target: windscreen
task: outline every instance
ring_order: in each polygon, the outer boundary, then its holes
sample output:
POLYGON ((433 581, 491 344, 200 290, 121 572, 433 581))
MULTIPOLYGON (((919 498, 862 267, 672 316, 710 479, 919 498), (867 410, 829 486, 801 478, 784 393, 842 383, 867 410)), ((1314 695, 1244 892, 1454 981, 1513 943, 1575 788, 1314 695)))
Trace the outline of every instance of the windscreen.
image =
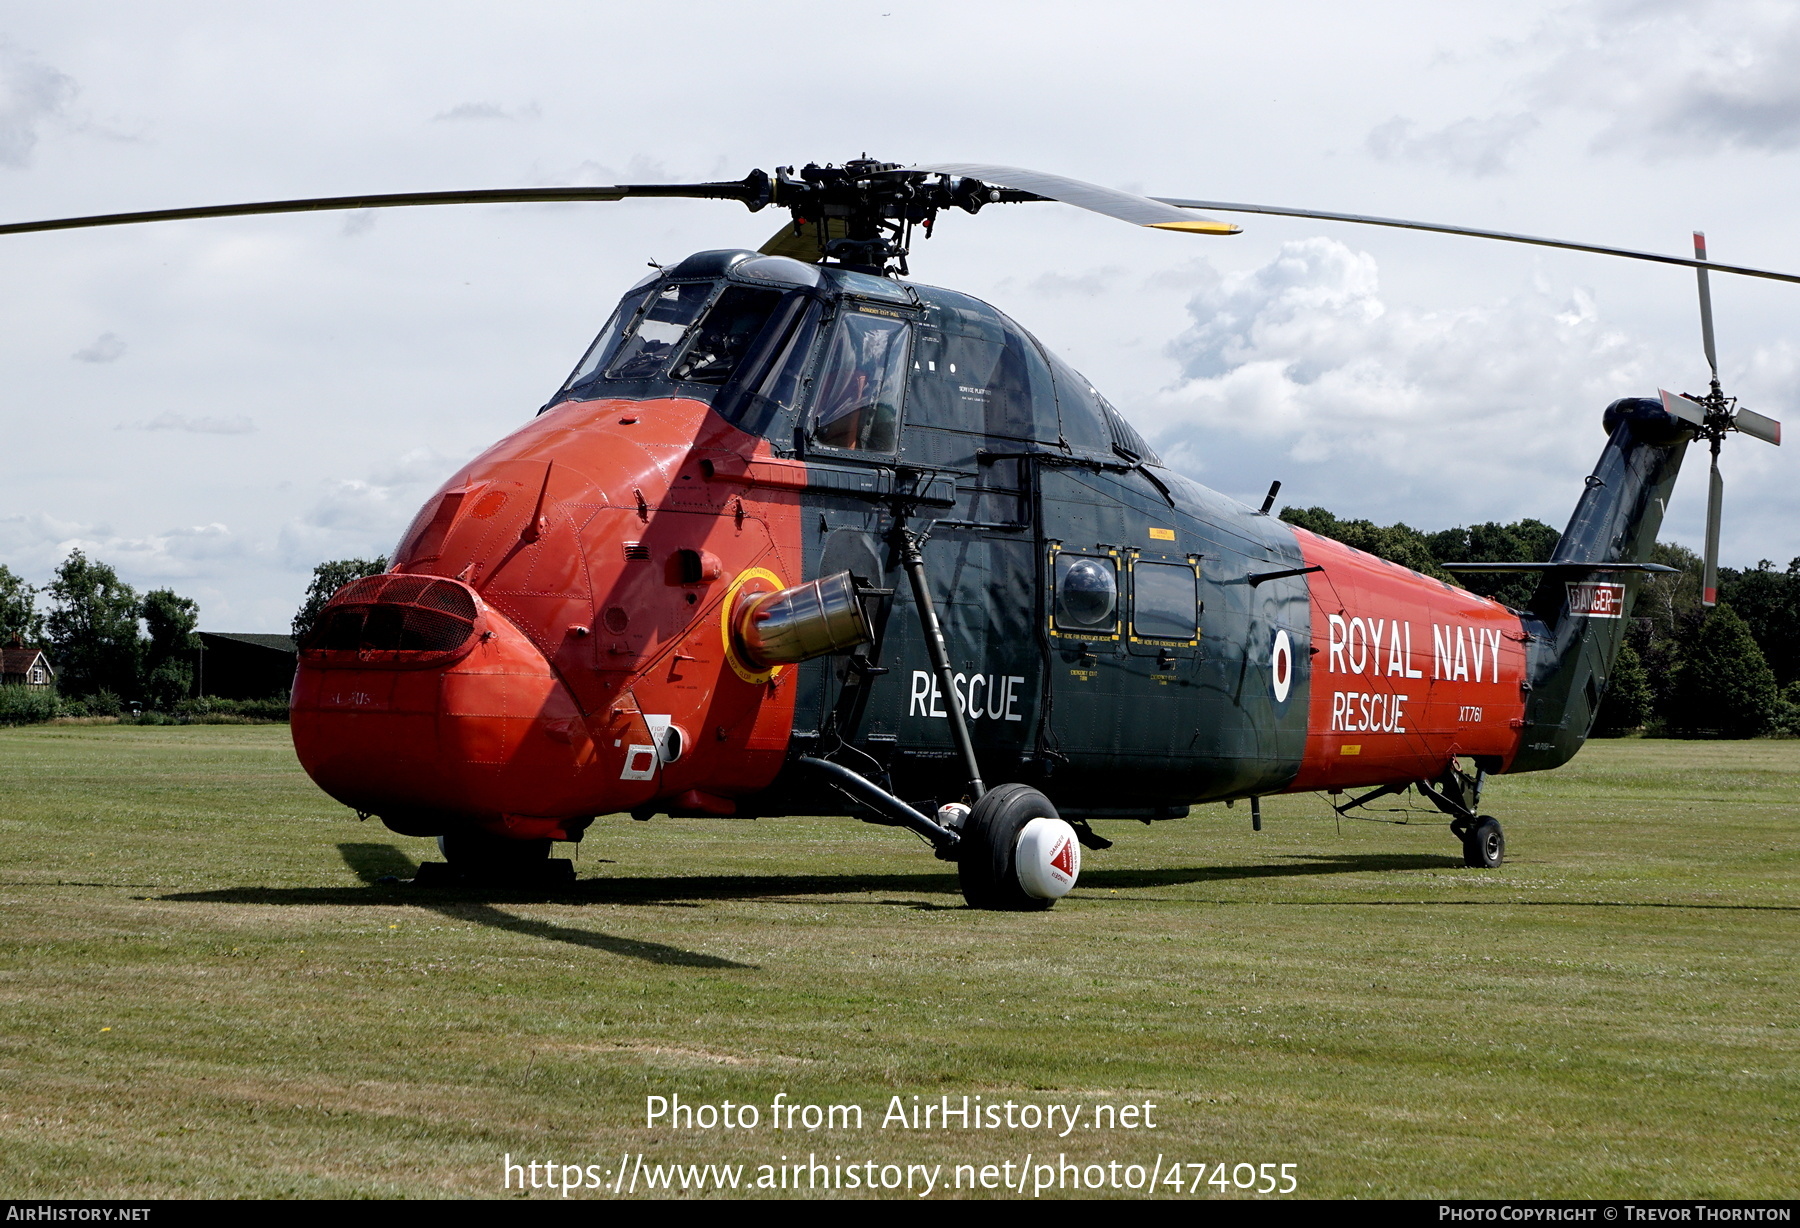
POLYGON ((779 291, 732 286, 724 290, 705 316, 686 349, 676 361, 670 373, 672 379, 718 385, 729 383, 761 334, 782 296, 779 291))
POLYGON ((688 282, 668 285, 657 291, 634 331, 619 349, 617 355, 606 369, 606 378, 618 380, 649 379, 662 374, 674 352, 678 349, 710 296, 714 286, 713 282, 688 282))
POLYGON ((613 357, 624 334, 631 326, 650 291, 643 289, 627 294, 593 343, 576 369, 563 386, 562 392, 566 392, 587 381, 613 357))

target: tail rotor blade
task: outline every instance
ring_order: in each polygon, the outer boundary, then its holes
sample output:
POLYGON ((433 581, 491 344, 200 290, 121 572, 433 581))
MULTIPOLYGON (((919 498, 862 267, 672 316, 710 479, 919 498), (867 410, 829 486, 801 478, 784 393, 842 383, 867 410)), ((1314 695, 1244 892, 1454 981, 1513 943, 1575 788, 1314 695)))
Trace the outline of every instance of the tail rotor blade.
POLYGON ((1781 426, 1780 422, 1750 410, 1739 408, 1735 413, 1733 424, 1735 429, 1754 438, 1779 446, 1781 442, 1781 426))
MULTIPOLYGON (((1714 336, 1714 329, 1708 273, 1704 267, 1696 267, 1704 351, 1711 371, 1712 381, 1716 385, 1718 381, 1718 369, 1714 336)), ((1707 260, 1704 232, 1694 231, 1693 236, 1695 258, 1699 261, 1707 260)))
POLYGON ((1659 388, 1660 397, 1665 410, 1670 414, 1695 426, 1703 425, 1706 417, 1704 407, 1687 397, 1659 388))
POLYGON ((1724 483, 1718 467, 1717 454, 1715 450, 1711 465, 1706 532, 1702 604, 1709 608, 1717 604, 1717 575, 1720 528, 1724 483))

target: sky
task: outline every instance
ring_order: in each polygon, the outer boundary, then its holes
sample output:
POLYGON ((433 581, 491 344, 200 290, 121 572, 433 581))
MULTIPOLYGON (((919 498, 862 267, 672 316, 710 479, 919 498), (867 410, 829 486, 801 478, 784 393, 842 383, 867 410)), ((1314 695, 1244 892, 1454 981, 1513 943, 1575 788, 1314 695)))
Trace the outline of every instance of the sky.
MULTIPOLYGON (((143 5, 0 5, 0 221, 343 193, 738 178, 751 168, 871 156, 895 162, 977 161, 1031 167, 1136 192, 1406 217, 1683 254, 1698 227, 1718 260, 1800 272, 1800 232, 1790 223, 1800 141, 1800 8, 1788 3, 970 3, 363 3, 143 5)), ((707 248, 759 246, 781 222, 733 203, 641 200, 607 204, 456 207, 185 222, 0 238, 0 457, 0 563, 40 586, 72 548, 112 565, 137 588, 170 587, 199 601, 207 630, 284 631, 318 561, 387 552, 419 506, 458 465, 532 417, 645 266, 707 248)), ((1615 397, 1706 388, 1693 276, 1685 270, 1443 236, 1238 214, 1244 233, 1226 238, 1151 232, 1056 204, 952 214, 913 252, 914 277, 990 300, 1084 373, 1186 474, 1249 503, 1279 478, 1283 502, 1429 529, 1530 516, 1562 525, 1603 443, 1600 412, 1615 397)), ((1768 416, 1800 422, 1800 286, 1715 276, 1713 294, 1725 390, 1768 416)), ((1727 441, 1723 562, 1742 567, 1800 556, 1800 456, 1737 436, 1727 441)), ((1663 538, 1700 546, 1705 484, 1698 452, 1670 510, 1663 538)))

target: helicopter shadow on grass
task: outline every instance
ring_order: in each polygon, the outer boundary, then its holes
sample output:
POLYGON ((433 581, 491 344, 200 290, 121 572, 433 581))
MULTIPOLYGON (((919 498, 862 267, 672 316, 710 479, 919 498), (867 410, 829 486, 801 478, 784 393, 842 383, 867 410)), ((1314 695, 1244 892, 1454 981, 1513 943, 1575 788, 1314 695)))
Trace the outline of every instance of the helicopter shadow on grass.
POLYGON ((593 902, 580 890, 528 891, 497 889, 412 889, 399 882, 416 874, 417 866, 399 849, 389 844, 341 843, 337 847, 346 864, 366 885, 360 888, 245 888, 177 893, 161 897, 168 901, 281 905, 367 905, 371 903, 403 903, 431 911, 452 920, 573 945, 663 965, 715 969, 756 969, 752 965, 671 946, 515 916, 495 906, 502 903, 593 902))
MULTIPOLYGON (((1460 868, 1463 864, 1458 858, 1428 855, 1292 855, 1282 863, 1146 869, 1100 869, 1084 866, 1076 891, 1139 889, 1232 881, 1364 872, 1369 873, 1460 868)), ((957 907, 917 901, 888 900, 883 903, 927 911, 957 907)), ((956 891, 954 880, 946 879, 949 891, 956 891)))
MULTIPOLYGON (((339 844, 340 855, 366 886, 342 888, 242 888, 168 895, 171 900, 261 904, 364 905, 371 902, 371 892, 462 920, 663 962, 710 966, 741 966, 693 953, 514 917, 497 909, 496 904, 621 904, 695 908, 708 901, 889 892, 959 897, 955 872, 766 875, 632 876, 587 879, 546 888, 496 887, 420 888, 406 883, 418 867, 396 847, 385 844, 339 844)), ((1461 867, 1459 858, 1413 854, 1296 856, 1265 864, 1131 869, 1087 868, 1080 885, 1090 889, 1136 889, 1327 874, 1401 872, 1461 867)), ((882 901, 933 910, 964 907, 959 898, 955 904, 914 901, 882 901)))
POLYGON ((1118 889, 1160 887, 1232 881, 1354 873, 1375 873, 1462 868, 1464 864, 1458 857, 1423 854, 1295 854, 1275 863, 1156 869, 1086 870, 1079 881, 1082 887, 1118 889))

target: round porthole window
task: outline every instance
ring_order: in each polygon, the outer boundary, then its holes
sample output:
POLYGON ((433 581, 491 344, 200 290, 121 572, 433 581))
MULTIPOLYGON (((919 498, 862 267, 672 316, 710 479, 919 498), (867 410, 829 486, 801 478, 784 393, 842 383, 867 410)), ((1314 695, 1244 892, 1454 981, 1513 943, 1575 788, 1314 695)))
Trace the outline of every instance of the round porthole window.
POLYGON ((1060 627, 1085 629, 1110 628, 1115 619, 1118 603, 1118 588, 1113 564, 1109 559, 1063 556, 1057 559, 1056 620, 1060 627))

